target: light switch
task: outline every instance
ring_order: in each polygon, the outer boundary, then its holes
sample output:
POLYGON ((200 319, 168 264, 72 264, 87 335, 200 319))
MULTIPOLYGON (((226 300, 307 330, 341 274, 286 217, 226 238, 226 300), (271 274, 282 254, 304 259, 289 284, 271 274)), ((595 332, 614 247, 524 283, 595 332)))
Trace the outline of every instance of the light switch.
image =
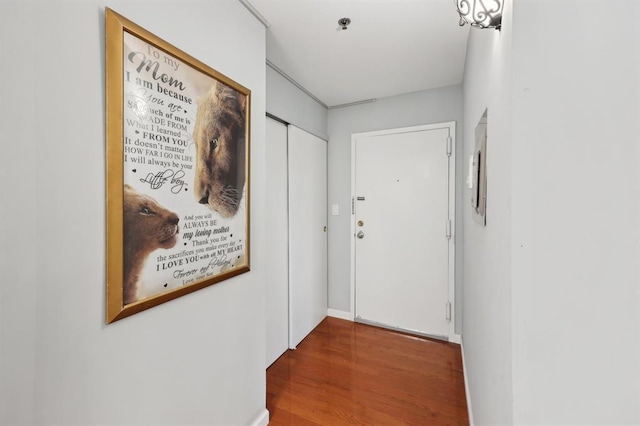
POLYGON ((339 214, 339 205, 337 204, 333 204, 332 207, 332 215, 334 216, 338 216, 339 214))

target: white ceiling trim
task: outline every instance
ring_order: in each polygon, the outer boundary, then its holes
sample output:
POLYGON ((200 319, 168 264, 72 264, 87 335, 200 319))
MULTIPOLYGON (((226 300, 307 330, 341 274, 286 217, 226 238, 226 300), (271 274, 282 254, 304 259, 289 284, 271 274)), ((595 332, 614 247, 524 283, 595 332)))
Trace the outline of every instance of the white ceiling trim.
POLYGON ((270 28, 270 24, 264 16, 247 0, 239 0, 242 5, 259 20, 267 29, 270 28))
POLYGON ((328 107, 330 108, 328 109, 334 109, 347 107, 364 104, 369 103, 375 102, 378 100, 375 98, 371 98, 373 99, 370 99, 341 104, 328 107))

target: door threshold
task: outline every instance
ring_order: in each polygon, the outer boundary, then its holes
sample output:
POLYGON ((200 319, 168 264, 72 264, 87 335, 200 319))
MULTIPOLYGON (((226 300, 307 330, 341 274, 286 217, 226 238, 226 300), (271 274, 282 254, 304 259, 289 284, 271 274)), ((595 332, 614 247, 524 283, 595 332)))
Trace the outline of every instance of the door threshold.
POLYGON ((421 337, 427 338, 440 341, 449 342, 449 337, 444 335, 437 335, 431 334, 409 329, 402 328, 397 326, 393 326, 378 322, 364 319, 360 318, 355 318, 354 322, 385 329, 405 334, 421 337))

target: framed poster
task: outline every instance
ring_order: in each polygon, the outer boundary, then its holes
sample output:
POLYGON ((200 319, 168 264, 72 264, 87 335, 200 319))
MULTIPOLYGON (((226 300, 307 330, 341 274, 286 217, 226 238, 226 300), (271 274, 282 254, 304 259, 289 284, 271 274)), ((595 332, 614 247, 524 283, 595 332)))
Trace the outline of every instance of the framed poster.
POLYGON ((106 8, 106 53, 107 243, 106 322, 111 322, 245 272, 249 271, 249 194, 250 90, 244 87, 111 10, 106 8))

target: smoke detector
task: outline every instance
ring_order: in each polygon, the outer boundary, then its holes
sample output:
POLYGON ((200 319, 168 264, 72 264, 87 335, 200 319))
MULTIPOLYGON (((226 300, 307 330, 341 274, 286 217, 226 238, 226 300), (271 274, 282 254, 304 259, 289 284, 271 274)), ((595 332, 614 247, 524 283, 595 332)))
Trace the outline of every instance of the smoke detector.
POLYGON ((338 20, 338 24, 339 24, 341 30, 343 30, 343 31, 348 29, 348 25, 351 23, 351 19, 345 17, 338 20))

